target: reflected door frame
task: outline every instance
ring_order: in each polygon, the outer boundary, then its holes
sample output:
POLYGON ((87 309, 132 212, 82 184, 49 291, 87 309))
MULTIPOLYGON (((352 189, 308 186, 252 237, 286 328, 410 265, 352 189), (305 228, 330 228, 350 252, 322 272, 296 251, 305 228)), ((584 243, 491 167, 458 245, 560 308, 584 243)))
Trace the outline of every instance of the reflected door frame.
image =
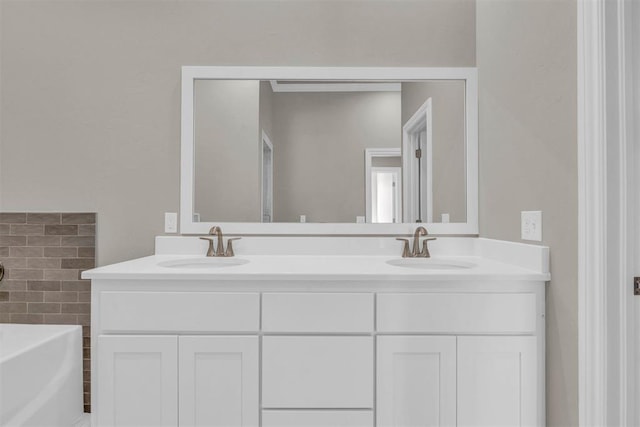
POLYGON ((261 207, 261 214, 262 222, 273 222, 274 213, 273 210, 273 177, 274 154, 272 142, 264 130, 261 130, 261 207), (270 163, 267 171, 266 169, 264 153, 266 148, 270 153, 270 163), (265 204, 268 209, 270 217, 270 221, 265 221, 265 204), (269 178, 265 190, 265 173, 267 173, 269 178))
POLYGON ((419 222, 415 219, 420 218, 422 223, 433 223, 433 170, 432 153, 433 149, 432 128, 432 98, 428 98, 422 105, 403 126, 402 149, 403 197, 403 222, 419 222), (420 169, 416 160, 416 149, 421 149, 422 153, 419 159, 420 169), (421 135, 424 131, 426 139, 421 143, 421 135), (424 206, 424 211, 419 213, 419 205, 424 206))
MULTIPOLYGON (((369 148, 365 150, 365 223, 372 223, 372 179, 373 159, 379 157, 401 157, 401 148, 369 148)), ((401 210, 399 218, 402 218, 403 214, 401 210)), ((401 196, 403 191, 401 186, 400 191, 401 196)))

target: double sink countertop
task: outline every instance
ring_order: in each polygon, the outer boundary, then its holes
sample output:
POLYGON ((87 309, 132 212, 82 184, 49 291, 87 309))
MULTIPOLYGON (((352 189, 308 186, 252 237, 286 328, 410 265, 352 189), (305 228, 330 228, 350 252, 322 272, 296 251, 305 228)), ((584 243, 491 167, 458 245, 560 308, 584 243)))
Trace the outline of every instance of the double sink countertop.
POLYGON ((156 238, 156 255, 149 256, 85 271, 81 276, 86 279, 120 280, 125 279, 150 280, 251 280, 310 280, 337 281, 341 280, 394 281, 543 281, 550 281, 548 247, 479 238, 459 237, 444 237, 430 243, 431 258, 400 258, 401 245, 394 238, 360 237, 247 237, 235 243, 235 257, 205 257, 207 243, 195 237, 161 237, 156 238))

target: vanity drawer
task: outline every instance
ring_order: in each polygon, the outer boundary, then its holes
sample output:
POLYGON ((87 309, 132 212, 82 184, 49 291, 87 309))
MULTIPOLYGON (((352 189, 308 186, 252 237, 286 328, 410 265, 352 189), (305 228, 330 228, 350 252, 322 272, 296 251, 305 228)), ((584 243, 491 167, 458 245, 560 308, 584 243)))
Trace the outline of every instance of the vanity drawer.
POLYGON ((405 293, 401 294, 379 294, 377 298, 377 332, 407 332, 472 334, 477 333, 519 334, 533 334, 536 330, 536 295, 531 293, 478 293, 474 294, 420 293, 405 293))
POLYGON ((266 410, 262 412, 262 427, 325 427, 329 426, 352 427, 371 427, 374 425, 373 420, 373 415, 371 410, 342 410, 338 411, 326 410, 266 410))
POLYGON ((262 355, 263 359, 262 374, 262 404, 264 408, 373 408, 373 386, 374 372, 373 337, 314 337, 292 336, 283 337, 267 336, 263 338, 262 355))
POLYGON ((317 333, 364 332, 372 332, 374 327, 374 299, 373 294, 359 293, 265 293, 262 297, 262 327, 264 332, 313 332, 317 333))
POLYGON ((259 293, 174 292, 100 292, 100 326, 103 332, 110 333, 137 332, 253 332, 259 330, 259 293))

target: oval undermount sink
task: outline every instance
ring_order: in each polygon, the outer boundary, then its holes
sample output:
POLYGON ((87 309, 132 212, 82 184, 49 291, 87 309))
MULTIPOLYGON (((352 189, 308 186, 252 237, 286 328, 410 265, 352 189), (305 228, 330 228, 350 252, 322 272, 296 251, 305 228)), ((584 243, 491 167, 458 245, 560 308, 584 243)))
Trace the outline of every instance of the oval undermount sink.
POLYGON ((201 257, 197 258, 192 258, 164 261, 157 264, 162 267, 173 268, 203 269, 228 267, 241 265, 249 263, 249 260, 240 258, 230 257, 201 257))
POLYGON ((476 266, 474 263, 466 261, 453 260, 433 258, 402 258, 398 259, 387 260, 387 264, 400 267, 419 269, 440 270, 455 270, 472 268, 476 266))

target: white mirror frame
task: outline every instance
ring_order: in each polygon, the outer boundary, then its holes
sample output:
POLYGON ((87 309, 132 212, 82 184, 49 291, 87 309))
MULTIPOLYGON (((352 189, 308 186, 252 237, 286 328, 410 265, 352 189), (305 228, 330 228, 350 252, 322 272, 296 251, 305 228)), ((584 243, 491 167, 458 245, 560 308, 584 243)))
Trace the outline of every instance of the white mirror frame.
POLYGON ((182 71, 181 163, 180 230, 181 234, 206 234, 212 226, 219 225, 226 234, 275 235, 410 235, 419 224, 425 226, 430 234, 445 235, 478 235, 478 101, 477 68, 469 68, 343 67, 262 67, 240 66, 183 66, 182 71), (384 224, 358 223, 253 223, 231 222, 194 222, 194 94, 195 80, 202 79, 265 80, 413 80, 465 80, 466 130, 466 222, 456 223, 418 223, 384 224))

